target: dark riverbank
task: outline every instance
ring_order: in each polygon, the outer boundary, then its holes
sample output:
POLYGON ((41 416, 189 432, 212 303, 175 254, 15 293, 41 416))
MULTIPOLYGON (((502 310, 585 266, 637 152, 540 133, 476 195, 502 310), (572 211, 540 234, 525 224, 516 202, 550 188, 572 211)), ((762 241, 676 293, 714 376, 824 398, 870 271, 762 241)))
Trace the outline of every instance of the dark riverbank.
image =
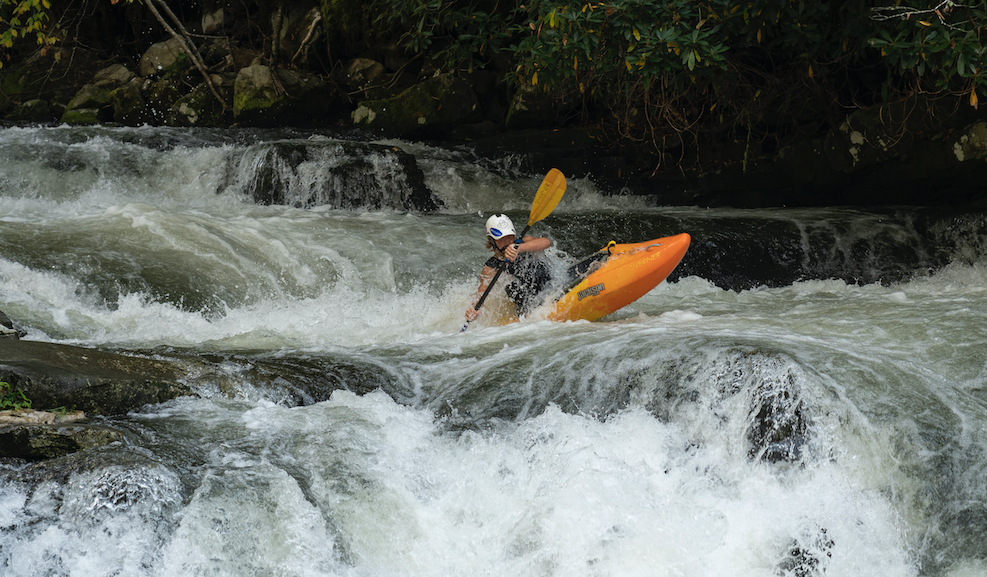
MULTIPOLYGON (((621 121, 598 102, 518 84, 510 78, 511 62, 494 57, 477 69, 448 68, 435 56, 437 47, 416 54, 374 35, 348 41, 338 35, 351 24, 327 21, 332 11, 356 9, 297 1, 276 9, 261 2, 258 13, 213 5, 182 7, 183 28, 168 32, 140 6, 132 5, 91 16, 99 23, 86 32, 91 42, 65 41, 41 53, 21 43, 0 71, 0 115, 9 123, 104 124, 223 128, 238 127, 287 127, 331 132, 345 138, 399 138, 473 149, 479 157, 498 159, 510 154, 523 169, 540 174, 555 166, 572 178, 591 177, 606 193, 648 195, 659 205, 762 207, 777 206, 878 206, 895 205, 987 207, 987 114, 971 106, 965 93, 890 97, 885 105, 869 99, 840 103, 821 86, 796 118, 791 111, 760 103, 764 116, 740 125, 696 117, 686 129, 654 125, 644 132, 633 107, 621 121)), ((785 101, 807 97, 812 86, 779 84, 754 99, 785 101)))

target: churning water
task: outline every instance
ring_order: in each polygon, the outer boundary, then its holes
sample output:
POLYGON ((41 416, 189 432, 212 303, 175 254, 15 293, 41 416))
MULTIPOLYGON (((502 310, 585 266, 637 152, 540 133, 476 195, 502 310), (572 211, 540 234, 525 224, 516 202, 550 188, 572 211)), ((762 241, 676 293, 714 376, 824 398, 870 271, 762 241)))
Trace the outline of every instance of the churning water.
POLYGON ((498 576, 969 576, 987 574, 987 233, 984 214, 901 207, 867 211, 846 209, 744 210, 654 206, 649 198, 600 195, 590 179, 571 179, 563 203, 533 231, 554 240, 550 256, 561 264, 605 245, 689 232, 694 244, 673 276, 637 302, 600 322, 553 323, 536 318, 496 327, 487 314, 459 333, 484 260, 482 223, 490 213, 505 211, 522 224, 542 175, 523 174, 513 159, 479 159, 467 151, 404 142, 358 143, 343 159, 333 136, 302 133, 157 129, 16 127, 0 129, 0 308, 36 339, 167 358, 185 369, 184 381, 198 394, 99 422, 125 432, 125 441, 42 463, 0 463, 0 575, 181 576, 193 575, 498 576), (410 188, 420 178, 439 209, 417 210, 410 188), (274 205, 258 199, 266 185, 278 188, 274 205))

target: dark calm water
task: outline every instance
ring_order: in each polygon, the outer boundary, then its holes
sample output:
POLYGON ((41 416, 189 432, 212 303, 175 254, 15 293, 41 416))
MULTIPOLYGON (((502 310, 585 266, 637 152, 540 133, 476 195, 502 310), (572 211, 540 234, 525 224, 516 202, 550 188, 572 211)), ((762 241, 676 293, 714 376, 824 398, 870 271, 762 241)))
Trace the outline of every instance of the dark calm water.
POLYGON ((125 431, 127 441, 42 464, 0 464, 0 575, 72 575, 618 576, 635 575, 839 576, 982 575, 987 573, 987 369, 987 233, 984 214, 901 207, 863 211, 846 208, 747 210, 655 206, 651 198, 601 196, 591 179, 572 179, 562 204, 534 230, 554 241, 549 257, 561 264, 613 241, 632 242, 688 231, 694 244, 670 280, 602 322, 552 323, 534 318, 499 328, 485 316, 459 334, 484 258, 482 222, 493 212, 506 211, 522 224, 542 175, 522 174, 513 159, 478 160, 468 151, 397 141, 379 143, 412 155, 442 208, 430 213, 404 208, 405 165, 366 154, 359 205, 352 180, 339 179, 332 136, 292 133, 62 127, 0 129, 0 307, 34 339, 161 356, 186 368, 185 382, 200 395, 98 422, 125 431), (274 183, 287 205, 257 204, 258 183, 274 183), (281 163, 271 149, 307 150, 301 162, 281 163), (315 189, 322 205, 306 205, 315 189))

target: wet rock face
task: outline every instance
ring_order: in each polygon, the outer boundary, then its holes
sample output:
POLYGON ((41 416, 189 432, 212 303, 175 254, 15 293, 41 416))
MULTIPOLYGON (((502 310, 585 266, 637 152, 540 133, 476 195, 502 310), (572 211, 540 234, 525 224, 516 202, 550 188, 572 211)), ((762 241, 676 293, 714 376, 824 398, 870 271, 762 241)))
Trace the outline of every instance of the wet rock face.
POLYGON ((829 559, 832 557, 832 549, 835 544, 825 528, 818 528, 814 534, 805 532, 789 544, 785 557, 779 565, 779 575, 794 577, 817 577, 825 574, 829 559))
POLYGON ((167 363, 134 356, 116 354, 92 349, 47 343, 0 338, 0 379, 23 391, 32 402, 32 409, 46 409, 64 407, 75 410, 82 410, 91 415, 125 414, 142 406, 193 394, 189 388, 177 383, 178 371, 167 363))
POLYGON ((765 383, 754 394, 754 401, 751 408, 751 423, 747 433, 749 459, 762 460, 773 463, 798 461, 802 456, 808 433, 808 426, 805 407, 795 391, 794 383, 789 378, 789 382, 775 383, 765 383))
POLYGON ((81 447, 68 436, 59 434, 55 431, 48 429, 36 429, 32 427, 11 427, 0 430, 0 444, 3 448, 0 452, 0 456, 34 461, 58 457, 78 451, 81 447))
POLYGON ((27 332, 24 328, 16 324, 4 313, 0 310, 0 340, 5 339, 19 339, 26 336, 27 332))
POLYGON ((38 461, 62 457, 84 449, 97 447, 123 440, 123 433, 110 427, 85 422, 85 414, 96 415, 126 414, 143 406, 193 394, 189 388, 176 382, 178 372, 167 363, 134 356, 120 355, 86 348, 20 340, 11 320, 0 311, 0 379, 7 391, 15 391, 19 397, 12 410, 0 410, 0 459, 38 461))
POLYGON ((10 318, 0 310, 0 339, 7 338, 17 339, 21 336, 20 332, 16 330, 10 318))
POLYGON ((813 438, 813 414, 810 402, 811 397, 797 363, 775 352, 752 349, 723 352, 717 351, 714 358, 697 357, 696 364, 670 365, 664 369, 668 374, 662 374, 653 390, 644 394, 651 398, 647 408, 660 418, 672 420, 700 420, 715 415, 729 435, 744 440, 740 446, 750 461, 777 464, 797 464, 811 456, 810 449, 813 438), (689 414, 698 409, 698 415, 689 414))
POLYGON ((428 212, 436 210, 441 203, 426 185, 424 175, 413 156, 397 148, 380 145, 347 142, 313 143, 276 142, 264 145, 250 169, 255 172, 247 184, 247 192, 258 204, 276 204, 300 207, 327 206, 343 209, 392 209, 428 212), (301 176, 307 163, 317 163, 320 169, 330 174, 313 182, 301 176))
POLYGON ((122 432, 106 427, 77 424, 56 426, 38 425, 17 425, 0 427, 0 458, 9 458, 30 461, 38 461, 61 457, 84 449, 98 447, 123 440, 124 436, 122 432))

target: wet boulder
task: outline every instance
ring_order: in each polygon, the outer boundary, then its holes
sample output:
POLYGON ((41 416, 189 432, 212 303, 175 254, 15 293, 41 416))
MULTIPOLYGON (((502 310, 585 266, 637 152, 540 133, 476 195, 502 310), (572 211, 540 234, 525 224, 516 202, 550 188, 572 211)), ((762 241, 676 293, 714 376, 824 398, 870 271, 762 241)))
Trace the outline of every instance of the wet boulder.
POLYGON ((112 117, 99 108, 80 108, 76 109, 67 109, 61 116, 60 122, 71 125, 87 125, 98 124, 112 119, 112 117))
POLYGON ((803 529, 800 535, 789 543, 784 557, 778 567, 778 574, 793 577, 820 577, 825 574, 829 562, 832 557, 832 550, 835 544, 825 528, 821 527, 803 529))
POLYGON ((69 109, 102 107, 110 102, 110 93, 114 90, 129 82, 135 77, 124 65, 117 64, 98 71, 94 76, 92 82, 85 85, 80 89, 68 105, 69 109))
POLYGON ((65 412, 29 411, 0 411, 0 457, 36 461, 61 457, 84 449, 97 447, 124 440, 124 434, 120 431, 107 426, 94 425, 84 422, 84 415, 82 411, 65 412))
POLYGON ((419 83, 391 98, 363 101, 352 114, 354 124, 371 130, 384 136, 399 137, 436 137, 443 136, 458 125, 478 122, 481 118, 479 102, 471 87, 463 80, 447 74, 419 83))
POLYGON ((85 85, 79 90, 67 106, 61 121, 70 124, 76 124, 107 121, 112 120, 111 101, 110 93, 134 79, 134 74, 123 65, 117 64, 98 71, 94 76, 92 82, 85 85))
POLYGON ((168 118, 168 114, 175 102, 182 98, 183 95, 174 79, 168 78, 164 78, 154 80, 146 78, 144 87, 142 91, 149 113, 155 120, 155 124, 160 124, 168 118))
POLYGON ((9 317, 0 310, 0 339, 4 338, 19 339, 24 333, 17 329, 9 317))
POLYGON ((193 394, 189 388, 178 383, 179 373, 170 363, 137 356, 124 355, 80 347, 23 340, 0 339, 0 380, 22 391, 36 409, 66 407, 98 415, 124 414, 143 406, 193 394))

